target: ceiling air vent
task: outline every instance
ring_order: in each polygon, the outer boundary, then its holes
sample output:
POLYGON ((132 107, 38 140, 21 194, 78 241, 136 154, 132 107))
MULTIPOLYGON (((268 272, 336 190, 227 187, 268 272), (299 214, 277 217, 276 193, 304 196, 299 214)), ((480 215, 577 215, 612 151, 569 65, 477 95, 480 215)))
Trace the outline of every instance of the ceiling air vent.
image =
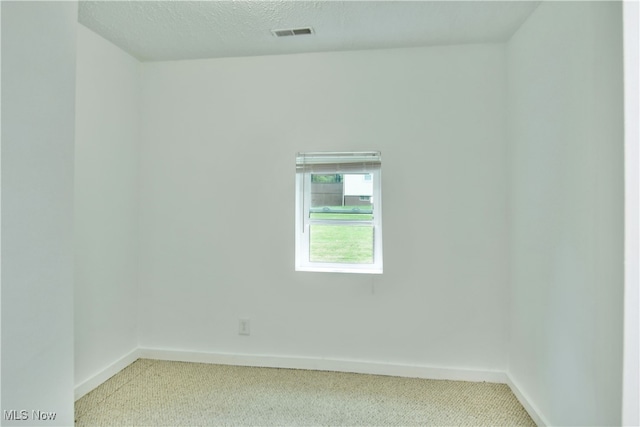
POLYGON ((306 27, 304 28, 287 29, 271 30, 272 34, 277 37, 295 36, 304 35, 308 35, 313 34, 313 29, 310 27, 306 27))

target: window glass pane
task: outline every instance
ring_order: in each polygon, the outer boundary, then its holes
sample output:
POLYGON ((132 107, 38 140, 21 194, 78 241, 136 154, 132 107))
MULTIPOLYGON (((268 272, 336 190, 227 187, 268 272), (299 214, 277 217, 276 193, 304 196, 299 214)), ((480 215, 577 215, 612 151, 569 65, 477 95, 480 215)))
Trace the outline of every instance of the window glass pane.
POLYGON ((337 225, 313 224, 310 227, 310 262, 369 264, 373 264, 374 231, 373 226, 337 225))
POLYGON ((344 220, 373 220, 373 186, 372 174, 367 173, 359 174, 311 174, 311 206, 309 212, 309 218, 329 220, 335 219, 344 220))

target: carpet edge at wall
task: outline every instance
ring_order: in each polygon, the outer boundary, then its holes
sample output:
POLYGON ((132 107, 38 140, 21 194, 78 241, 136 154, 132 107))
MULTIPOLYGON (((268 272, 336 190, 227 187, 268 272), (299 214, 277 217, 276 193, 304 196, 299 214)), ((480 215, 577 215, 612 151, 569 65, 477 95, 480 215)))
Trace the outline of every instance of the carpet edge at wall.
POLYGON ((138 359, 142 358, 159 360, 244 366, 343 372, 441 380, 500 383, 507 384, 534 421, 539 426, 549 425, 527 396, 508 373, 502 371, 460 368, 449 368, 420 365, 382 363, 369 361, 303 357, 198 352, 167 349, 136 348, 75 387, 74 394, 76 401, 138 359))

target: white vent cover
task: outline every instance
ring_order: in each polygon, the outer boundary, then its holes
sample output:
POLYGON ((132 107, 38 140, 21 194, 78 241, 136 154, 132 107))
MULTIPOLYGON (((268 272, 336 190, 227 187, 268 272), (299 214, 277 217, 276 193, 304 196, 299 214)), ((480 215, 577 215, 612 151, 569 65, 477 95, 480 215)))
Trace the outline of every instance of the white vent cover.
POLYGON ((310 35, 314 33, 312 27, 302 27, 304 28, 283 29, 271 30, 272 34, 276 37, 296 36, 305 35, 310 35))

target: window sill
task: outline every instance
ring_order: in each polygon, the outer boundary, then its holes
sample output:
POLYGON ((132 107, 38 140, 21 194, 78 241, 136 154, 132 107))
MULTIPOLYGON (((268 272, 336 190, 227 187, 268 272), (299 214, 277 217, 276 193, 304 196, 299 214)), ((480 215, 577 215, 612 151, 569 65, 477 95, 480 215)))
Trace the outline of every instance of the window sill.
POLYGON ((383 270, 379 268, 370 267, 364 268, 344 267, 340 267, 328 266, 327 267, 321 266, 297 266, 294 271, 301 272, 314 272, 337 273, 345 273, 368 274, 374 274, 379 275, 383 274, 383 270))

